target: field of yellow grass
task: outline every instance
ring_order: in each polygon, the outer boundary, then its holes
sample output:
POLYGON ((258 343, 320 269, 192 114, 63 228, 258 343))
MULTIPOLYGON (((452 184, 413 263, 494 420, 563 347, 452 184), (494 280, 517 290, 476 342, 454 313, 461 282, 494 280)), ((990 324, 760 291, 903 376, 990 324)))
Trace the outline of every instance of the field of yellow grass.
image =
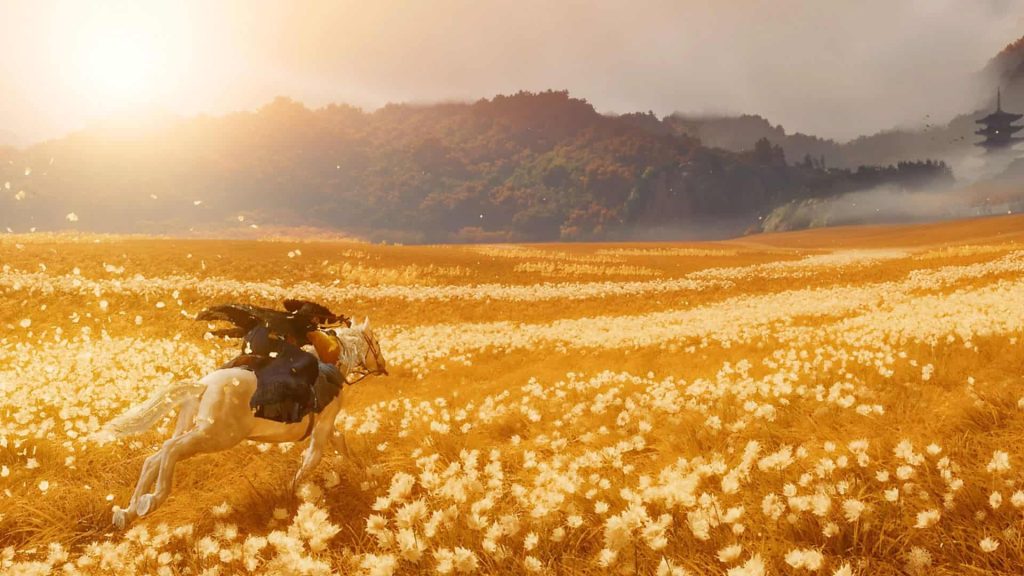
POLYGON ((7 574, 471 574, 859 574, 1020 574, 1024 558, 1024 220, 1017 216, 918 226, 831 229, 703 244, 614 244, 403 247, 332 241, 228 241, 58 235, 0 235, 0 573, 7 574), (172 418, 140 436, 100 446, 87 437, 104 423, 170 381, 200 377, 236 354, 237 342, 215 338, 192 316, 208 305, 233 301, 275 306, 285 297, 311 298, 359 319, 369 315, 392 373, 345 388, 342 428, 351 454, 328 456, 297 494, 287 488, 303 446, 247 444, 182 463, 169 502, 124 532, 111 526, 111 507, 127 503, 143 462, 170 432, 172 418))

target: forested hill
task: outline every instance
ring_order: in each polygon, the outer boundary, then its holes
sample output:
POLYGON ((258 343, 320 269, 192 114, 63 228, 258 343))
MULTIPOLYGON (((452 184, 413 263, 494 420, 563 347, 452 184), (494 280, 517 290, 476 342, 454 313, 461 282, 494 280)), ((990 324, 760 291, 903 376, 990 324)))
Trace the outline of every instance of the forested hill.
POLYGON ((501 96, 472 103, 388 106, 373 112, 335 105, 313 110, 288 99, 278 99, 257 111, 217 117, 150 120, 133 124, 103 125, 26 149, 0 148, 0 227, 21 231, 73 228, 94 231, 161 233, 238 231, 253 226, 305 226, 343 231, 368 238, 410 242, 621 239, 649 237, 655 229, 675 237, 710 237, 741 233, 774 207, 794 199, 825 196, 887 184, 921 186, 952 179, 944 164, 907 163, 892 167, 854 170, 827 169, 811 159, 788 163, 782 149, 763 139, 741 153, 708 148, 651 114, 601 115, 587 102, 556 91, 501 96))
POLYGON ((721 116, 691 116, 683 114, 675 114, 665 120, 677 132, 698 138, 703 144, 734 151, 745 150, 751 141, 766 137, 772 144, 781 146, 791 159, 801 159, 808 155, 816 159, 822 159, 829 167, 854 168, 863 165, 885 165, 914 160, 925 157, 941 160, 954 160, 976 153, 975 118, 987 113, 987 109, 958 116, 946 123, 925 124, 917 129, 893 129, 858 137, 847 142, 840 143, 833 140, 800 133, 790 133, 781 125, 772 125, 767 119, 757 115, 721 116))

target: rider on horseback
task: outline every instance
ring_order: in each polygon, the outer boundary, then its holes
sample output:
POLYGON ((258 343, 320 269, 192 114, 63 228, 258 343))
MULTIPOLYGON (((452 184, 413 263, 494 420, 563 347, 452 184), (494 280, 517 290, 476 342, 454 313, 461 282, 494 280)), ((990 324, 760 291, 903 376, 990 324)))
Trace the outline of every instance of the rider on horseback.
POLYGON ((338 393, 343 383, 337 365, 341 346, 336 337, 322 329, 339 326, 352 326, 348 317, 335 314, 322 305, 302 300, 284 300, 285 311, 240 304, 228 304, 208 308, 197 315, 197 320, 225 320, 235 324, 235 328, 214 332, 222 335, 235 336, 244 335, 242 353, 221 368, 244 368, 256 373, 257 390, 249 402, 257 417, 287 423, 299 422, 309 413, 319 413, 338 393), (301 349, 306 345, 313 345, 316 355, 301 349))

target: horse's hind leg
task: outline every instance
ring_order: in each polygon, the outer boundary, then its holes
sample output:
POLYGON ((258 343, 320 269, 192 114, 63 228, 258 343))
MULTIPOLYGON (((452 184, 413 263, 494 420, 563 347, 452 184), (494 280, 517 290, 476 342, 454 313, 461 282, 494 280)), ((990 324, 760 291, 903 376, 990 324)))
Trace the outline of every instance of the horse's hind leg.
POLYGON ((200 402, 200 398, 189 398, 182 402, 180 407, 175 429, 171 438, 175 438, 183 435, 192 427, 199 408, 200 402))
MULTIPOLYGON (((127 515, 127 519, 129 523, 136 518, 142 516, 151 511, 151 497, 150 490, 152 489, 168 453, 168 449, 177 438, 173 437, 167 440, 159 450, 145 460, 139 481, 129 503, 129 508, 123 512, 127 515)), ((117 516, 117 511, 115 511, 115 524, 119 524, 117 516)))
POLYGON ((199 403, 199 398, 192 398, 182 402, 175 428, 170 440, 164 443, 161 449, 145 461, 137 488, 131 499, 132 506, 142 494, 146 493, 156 479, 165 449, 170 441, 183 435, 193 426, 195 417, 198 411, 199 403))
POLYGON ((146 458, 142 467, 139 478, 127 509, 122 509, 119 507, 115 506, 113 512, 113 522, 117 528, 123 529, 135 519, 138 517, 137 508, 138 500, 150 487, 155 479, 161 461, 164 453, 163 446, 153 454, 146 458))
POLYGON ((233 428, 215 427, 206 423, 181 436, 169 440, 161 451, 163 455, 159 462, 159 467, 154 491, 141 495, 138 500, 137 511, 139 516, 144 516, 159 507, 168 497, 172 488, 174 469, 178 462, 200 453, 208 453, 227 449, 237 444, 246 436, 233 428))
MULTIPOLYGON (((149 491, 157 477, 166 448, 170 441, 169 439, 160 449, 145 460, 141 470, 139 479, 130 501, 127 509, 114 508, 114 523, 119 529, 123 529, 139 515, 137 511, 139 498, 149 491)), ((175 430, 172 436, 172 440, 185 434, 192 425, 199 406, 199 398, 191 398, 184 401, 180 408, 175 430)))

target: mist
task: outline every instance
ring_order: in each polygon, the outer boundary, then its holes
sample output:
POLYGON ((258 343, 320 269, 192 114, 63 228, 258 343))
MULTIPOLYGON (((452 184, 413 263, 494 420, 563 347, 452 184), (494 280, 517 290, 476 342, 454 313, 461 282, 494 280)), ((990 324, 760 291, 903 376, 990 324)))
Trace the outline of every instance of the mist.
POLYGON ((523 90, 566 89, 606 112, 758 113, 794 130, 842 140, 898 126, 914 126, 974 109, 983 87, 977 74, 993 54, 1020 35, 1024 18, 1024 0, 872 0, 841 2, 802 0, 712 2, 707 0, 624 2, 568 2, 439 0, 435 2, 330 2, 262 3, 238 2, 157 4, 144 10, 130 3, 4 2, 0 28, 9 48, 0 57, 0 87, 6 96, 0 126, 21 143, 54 137, 130 108, 155 109, 180 115, 217 114, 257 107, 282 94, 315 106, 342 101, 371 109, 392 102, 428 102, 474 99, 523 90), (91 45, 82 25, 90 22, 100 37, 125 30, 153 40, 149 60, 159 72, 147 78, 149 92, 123 101, 90 93, 91 79, 76 69, 76 53, 91 45))
POLYGON ((980 156, 976 154, 966 154, 951 163, 961 171, 956 184, 951 186, 929 185, 913 189, 890 185, 885 185, 824 198, 799 200, 776 208, 763 220, 762 231, 776 232, 828 226, 925 222, 1017 213, 1024 211, 1024 166, 1020 161, 1015 162, 1012 154, 980 156))

